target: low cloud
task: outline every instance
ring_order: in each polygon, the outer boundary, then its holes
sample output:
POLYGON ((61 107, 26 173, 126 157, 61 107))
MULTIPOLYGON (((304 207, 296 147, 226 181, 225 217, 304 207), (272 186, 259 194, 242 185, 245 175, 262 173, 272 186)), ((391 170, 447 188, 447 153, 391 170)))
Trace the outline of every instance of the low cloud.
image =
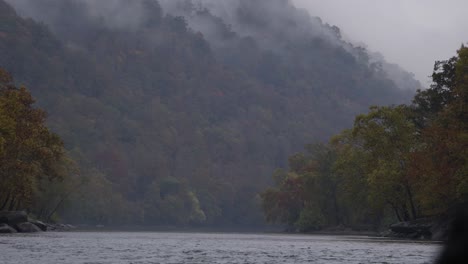
POLYGON ((296 5, 306 9, 313 15, 320 16, 325 22, 339 26, 346 36, 356 42, 364 42, 372 50, 381 52, 389 61, 397 63, 415 74, 416 78, 420 80, 424 86, 428 86, 429 82, 428 76, 432 73, 433 64, 435 60, 442 60, 453 56, 462 43, 468 43, 468 17, 465 12, 468 8, 468 0, 449 0, 445 1, 431 0, 355 0, 351 1, 339 0, 293 0, 296 5))

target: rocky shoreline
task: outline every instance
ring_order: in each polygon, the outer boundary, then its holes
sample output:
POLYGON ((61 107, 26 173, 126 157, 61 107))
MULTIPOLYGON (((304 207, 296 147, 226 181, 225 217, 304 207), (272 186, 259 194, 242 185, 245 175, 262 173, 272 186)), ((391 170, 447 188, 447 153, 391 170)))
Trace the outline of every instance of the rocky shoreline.
MULTIPOLYGON (((424 218, 415 220, 414 221, 400 222, 389 225, 385 230, 380 229, 380 230, 370 226, 352 227, 347 227, 342 225, 309 232, 306 234, 328 235, 361 236, 380 237, 384 238, 408 240, 437 241, 447 241, 448 239, 449 229, 453 221, 453 217, 444 216, 446 217, 439 216, 441 217, 424 218)), ((286 230, 287 233, 297 233, 297 230, 286 230)))
POLYGON ((432 218, 425 218, 412 221, 405 222, 401 222, 390 225, 388 230, 379 234, 383 237, 397 238, 419 240, 444 241, 448 239, 449 228, 452 221, 451 219, 439 218, 436 219, 432 218))
POLYGON ((75 227, 71 225, 63 224, 55 224, 45 223, 38 220, 32 219, 28 216, 26 212, 22 211, 8 211, 4 212, 0 212, 0 234, 25 233, 30 233, 52 231, 70 231, 75 229, 75 227))
MULTIPOLYGON (((390 225, 387 231, 379 232, 367 230, 346 228, 341 226, 320 231, 310 232, 316 234, 352 235, 362 235, 415 240, 422 240, 443 241, 447 240, 450 223, 450 219, 441 219, 427 218, 408 222, 401 222, 390 225)), ((5 211, 0 213, 0 234, 25 233, 45 232, 48 231, 62 232, 76 230, 77 227, 67 224, 57 224, 45 223, 41 221, 30 218, 25 211, 5 211)), ((101 227, 93 227, 96 228, 101 229, 101 227)))

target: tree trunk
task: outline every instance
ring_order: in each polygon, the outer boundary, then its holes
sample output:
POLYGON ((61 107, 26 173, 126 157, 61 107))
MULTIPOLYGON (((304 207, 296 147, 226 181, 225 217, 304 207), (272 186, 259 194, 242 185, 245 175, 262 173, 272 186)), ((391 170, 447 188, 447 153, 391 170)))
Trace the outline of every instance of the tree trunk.
POLYGON ((71 190, 63 195, 59 201, 48 215, 46 220, 49 221, 54 213, 58 210, 63 202, 81 185, 80 183, 76 188, 71 188, 71 190))
POLYGON ((11 193, 10 191, 6 197, 5 201, 3 203, 0 208, 0 211, 3 211, 6 207, 11 197, 11 193))
POLYGON ((418 215, 417 216, 417 211, 414 204, 413 197, 411 190, 408 184, 405 184, 406 189, 408 196, 410 204, 412 216, 413 216, 412 219, 413 220, 417 219, 418 215))
POLYGON ((54 208, 47 216, 46 221, 50 221, 53 215, 58 209, 64 201, 68 196, 67 196, 65 197, 64 197, 58 202, 54 208))
POLYGON ((404 221, 408 221, 411 220, 410 215, 410 214, 406 205, 405 203, 403 206, 402 204, 402 209, 403 219, 404 221))
POLYGON ((16 201, 15 197, 14 196, 11 200, 9 207, 8 211, 9 209, 9 211, 13 211, 14 207, 15 207, 16 201))
POLYGON ((42 219, 42 218, 44 214, 45 208, 44 207, 46 206, 43 206, 39 211, 38 215, 37 216, 38 219, 42 219))
POLYGON ((333 198, 334 203, 335 215, 336 224, 339 225, 341 224, 341 218, 339 210, 338 202, 335 194, 333 198))
POLYGON ((392 209, 393 208, 395 214, 399 221, 400 222, 402 222, 403 221, 400 215, 397 207, 392 204, 391 205, 392 209))

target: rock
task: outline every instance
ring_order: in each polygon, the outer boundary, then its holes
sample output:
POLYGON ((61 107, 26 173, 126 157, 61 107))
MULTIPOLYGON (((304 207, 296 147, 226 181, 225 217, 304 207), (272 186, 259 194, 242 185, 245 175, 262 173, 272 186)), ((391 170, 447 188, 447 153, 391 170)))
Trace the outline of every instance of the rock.
POLYGON ((5 212, 0 212, 0 223, 2 223, 10 225, 15 225, 21 223, 27 222, 28 221, 28 217, 25 211, 7 211, 5 212))
POLYGON ((57 230, 62 231, 69 231, 69 229, 67 225, 65 224, 58 224, 57 226, 57 230))
POLYGON ((57 229, 56 225, 47 223, 46 226, 47 224, 47 230, 51 231, 55 231, 57 229))
POLYGON ((6 224, 0 223, 0 234, 4 234, 15 233, 18 232, 13 228, 6 224))
POLYGON ((392 237, 396 235, 390 230, 386 230, 380 233, 381 238, 382 237, 392 237))
POLYGON ((391 225, 390 228, 391 235, 389 236, 395 237, 415 239, 430 239, 432 235, 431 230, 433 224, 430 220, 426 219, 420 219, 415 221, 407 222, 401 222, 391 225))
POLYGON ((48 227, 48 225, 38 220, 33 220, 35 221, 29 221, 33 224, 41 229, 41 231, 47 231, 48 227))
POLYGON ((32 223, 28 222, 23 222, 25 223, 20 223, 16 225, 15 226, 18 232, 25 233, 30 233, 41 232, 41 229, 37 226, 32 223))
POLYGON ((74 229, 76 229, 76 227, 72 225, 68 224, 46 224, 47 228, 47 230, 52 231, 63 232, 70 231, 74 229))

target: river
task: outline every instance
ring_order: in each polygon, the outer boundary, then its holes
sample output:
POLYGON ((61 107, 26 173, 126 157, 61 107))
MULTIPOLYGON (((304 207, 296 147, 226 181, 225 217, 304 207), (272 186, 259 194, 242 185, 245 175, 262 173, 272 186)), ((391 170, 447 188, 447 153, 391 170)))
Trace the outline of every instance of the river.
POLYGON ((223 263, 227 264, 244 263, 319 263, 333 264, 338 263, 388 263, 413 264, 432 263, 441 248, 440 244, 405 241, 396 241, 365 237, 302 235, 260 234, 186 233, 114 232, 71 232, 67 233, 44 233, 28 235, 14 235, 0 236, 0 264, 140 264, 165 263, 223 263))

